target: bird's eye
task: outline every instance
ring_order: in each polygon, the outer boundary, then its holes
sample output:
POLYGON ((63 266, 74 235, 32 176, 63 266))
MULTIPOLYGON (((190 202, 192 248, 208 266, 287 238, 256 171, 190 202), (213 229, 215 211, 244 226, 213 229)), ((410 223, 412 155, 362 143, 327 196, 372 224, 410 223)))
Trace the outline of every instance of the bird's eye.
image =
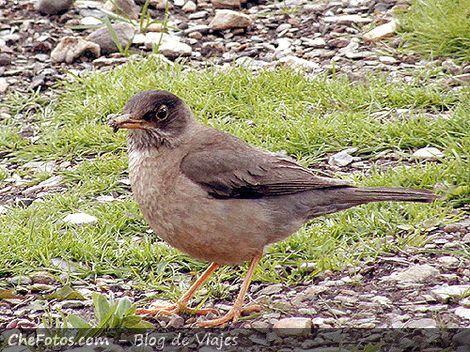
POLYGON ((163 105, 159 108, 159 109, 156 115, 159 120, 165 120, 168 116, 168 110, 167 106, 163 105))

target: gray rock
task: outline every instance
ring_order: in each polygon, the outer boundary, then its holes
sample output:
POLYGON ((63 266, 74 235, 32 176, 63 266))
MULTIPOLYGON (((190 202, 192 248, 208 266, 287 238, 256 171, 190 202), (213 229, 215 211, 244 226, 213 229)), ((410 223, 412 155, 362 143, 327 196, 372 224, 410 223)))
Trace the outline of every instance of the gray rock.
POLYGON ((165 35, 162 40, 159 47, 159 52, 166 57, 171 59, 175 59, 179 57, 190 56, 192 52, 192 47, 187 44, 180 42, 180 38, 175 36, 165 35))
POLYGON ((62 13, 68 10, 72 5, 74 1, 75 0, 39 0, 35 3, 35 7, 41 14, 50 15, 54 15, 62 13))
POLYGON ((192 13, 196 11, 197 10, 197 6, 196 3, 190 0, 191 1, 186 2, 182 8, 183 11, 187 13, 192 13))
POLYGON ((137 5, 134 1, 135 0, 113 0, 111 3, 112 10, 116 12, 116 13, 123 14, 128 17, 132 19, 137 19, 139 18, 140 10, 140 6, 137 5))
POLYGON ((30 285, 32 282, 32 280, 28 277, 20 275, 18 276, 14 276, 10 278, 6 278, 8 279, 6 281, 11 285, 30 285))
POLYGON ((250 26, 252 22, 251 18, 247 15, 240 12, 229 10, 216 10, 215 16, 212 20, 209 25, 211 29, 216 30, 222 30, 238 28, 246 28, 250 26))
POLYGON ((0 56, 0 67, 3 66, 7 66, 11 64, 11 59, 10 55, 9 55, 5 53, 1 53, 0 56))
POLYGON ((6 92, 9 86, 9 84, 6 79, 7 78, 1 77, 0 78, 0 94, 2 94, 6 92))
POLYGON ((56 282, 56 280, 54 276, 47 272, 38 272, 31 274, 30 277, 33 283, 50 284, 52 284, 56 282))
POLYGON ((469 345, 470 347, 470 329, 465 329, 454 335, 452 339, 455 344, 458 345, 469 345))
POLYGON ((349 148, 345 150, 337 153, 333 155, 329 158, 328 163, 329 165, 342 167, 346 166, 350 164, 358 158, 351 157, 350 153, 353 153, 357 151, 357 148, 349 148))
POLYGON ((470 320, 470 308, 461 307, 457 307, 459 308, 456 308, 454 313, 458 316, 463 319, 470 320))
POLYGON ((90 224, 95 223, 99 220, 96 217, 85 213, 73 213, 75 214, 70 214, 66 216, 63 220, 65 222, 71 224, 90 224))
POLYGON ((276 332, 276 334, 283 337, 288 336, 306 336, 311 333, 312 323, 311 319, 307 318, 299 317, 295 317, 291 318, 286 318, 276 321, 273 328, 276 332))
POLYGON ((444 286, 436 288, 432 290, 431 289, 431 294, 438 300, 441 302, 446 302, 450 299, 453 298, 457 298, 463 296, 465 293, 470 291, 470 285, 454 285, 450 286, 444 286))
POLYGON ((211 0, 212 6, 217 9, 239 9, 241 5, 240 0, 211 0))
POLYGON ((96 57, 100 57, 100 48, 98 44, 76 37, 72 37, 68 36, 61 39, 58 44, 51 53, 51 58, 52 62, 57 63, 65 62, 69 64, 71 63, 80 57, 88 53, 96 57))
POLYGON ((102 54, 109 54, 115 52, 119 50, 114 40, 116 36, 122 48, 126 47, 132 40, 135 32, 134 27, 129 24, 125 23, 119 23, 111 25, 115 33, 110 33, 107 27, 98 29, 94 31, 89 35, 88 34, 87 40, 99 45, 102 54))
POLYGON ((435 320, 430 318, 422 318, 424 319, 411 320, 407 322, 404 326, 404 327, 409 328, 437 328, 437 324, 435 320))
POLYGON ((372 18, 359 16, 360 15, 341 15, 337 16, 331 16, 325 17, 324 16, 323 21, 327 23, 344 24, 346 25, 355 24, 364 24, 372 22, 372 18))
POLYGON ((183 327, 185 322, 184 318, 180 316, 175 314, 176 315, 172 315, 167 325, 167 327, 172 328, 179 329, 183 327))
POLYGON ((394 34, 396 30, 397 26, 397 21, 395 20, 391 20, 390 22, 380 25, 371 30, 365 34, 364 34, 363 38, 367 41, 378 41, 394 34))
POLYGON ((403 283, 416 283, 423 282, 432 277, 439 275, 439 270, 427 264, 421 265, 413 265, 408 268, 407 269, 395 272, 388 276, 382 278, 383 281, 395 281, 403 283))
POLYGON ((415 151, 412 155, 414 158, 422 160, 436 160, 441 158, 445 155, 438 148, 432 147, 424 147, 426 148, 421 148, 415 151))
POLYGON ((449 269, 454 269, 458 267, 460 262, 459 259, 456 258, 451 256, 442 256, 437 259, 438 263, 442 265, 444 268, 449 269))
POLYGON ((150 5, 154 7, 159 10, 164 10, 168 8, 169 10, 173 8, 173 7, 172 3, 168 0, 150 0, 150 5))
POLYGON ((295 69, 299 69, 303 70, 312 71, 319 68, 320 67, 318 63, 300 58, 294 55, 289 55, 282 57, 279 59, 279 63, 283 64, 288 67, 295 69))
POLYGON ((258 295, 270 295, 275 294, 281 292, 283 288, 282 284, 273 284, 264 288, 258 292, 258 295))

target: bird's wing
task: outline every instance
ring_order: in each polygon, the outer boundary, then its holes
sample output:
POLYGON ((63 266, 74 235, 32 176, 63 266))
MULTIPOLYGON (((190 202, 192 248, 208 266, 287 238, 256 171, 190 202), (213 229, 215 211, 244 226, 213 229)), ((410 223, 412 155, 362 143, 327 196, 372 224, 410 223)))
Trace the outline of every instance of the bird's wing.
POLYGON ((223 142, 207 145, 202 149, 190 151, 183 159, 181 165, 181 172, 191 180, 199 185, 212 196, 219 198, 258 198, 266 196, 274 196, 290 194, 316 189, 351 186, 347 181, 317 176, 309 170, 301 166, 291 159, 286 157, 264 152, 254 148, 236 139, 225 138, 223 142))

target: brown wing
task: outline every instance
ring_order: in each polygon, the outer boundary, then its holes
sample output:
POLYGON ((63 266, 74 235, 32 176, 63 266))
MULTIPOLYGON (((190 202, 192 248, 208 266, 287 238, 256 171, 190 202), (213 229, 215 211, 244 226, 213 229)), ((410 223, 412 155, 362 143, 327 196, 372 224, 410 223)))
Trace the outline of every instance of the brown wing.
POLYGON ((199 148, 188 153, 184 158, 181 165, 181 170, 189 179, 198 184, 212 196, 219 198, 258 198, 266 196, 277 196, 301 192, 315 189, 351 186, 345 181, 317 176, 309 170, 301 166, 291 159, 256 149, 241 141, 225 134, 221 134, 218 142, 205 144, 203 148, 199 148))

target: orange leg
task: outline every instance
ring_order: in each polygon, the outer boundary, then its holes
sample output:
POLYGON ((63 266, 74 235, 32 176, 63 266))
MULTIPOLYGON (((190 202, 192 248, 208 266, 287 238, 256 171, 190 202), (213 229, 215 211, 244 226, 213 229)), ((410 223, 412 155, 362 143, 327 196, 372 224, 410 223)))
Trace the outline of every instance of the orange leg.
POLYGON ((169 315, 181 313, 186 313, 203 315, 211 313, 217 313, 216 309, 191 309, 188 305, 189 300, 193 297, 195 293, 209 278, 216 270, 220 265, 216 263, 212 263, 204 272, 191 286, 187 292, 174 304, 166 306, 152 305, 146 309, 139 309, 135 312, 138 314, 159 315, 169 315))
POLYGON ((257 254, 252 260, 241 288, 232 308, 227 314, 222 317, 216 319, 204 321, 197 323, 197 326, 207 328, 221 326, 229 322, 236 322, 240 316, 242 312, 247 312, 259 311, 260 307, 256 305, 243 308, 243 304, 245 296, 249 287, 255 269, 257 265, 261 258, 262 254, 257 254))

